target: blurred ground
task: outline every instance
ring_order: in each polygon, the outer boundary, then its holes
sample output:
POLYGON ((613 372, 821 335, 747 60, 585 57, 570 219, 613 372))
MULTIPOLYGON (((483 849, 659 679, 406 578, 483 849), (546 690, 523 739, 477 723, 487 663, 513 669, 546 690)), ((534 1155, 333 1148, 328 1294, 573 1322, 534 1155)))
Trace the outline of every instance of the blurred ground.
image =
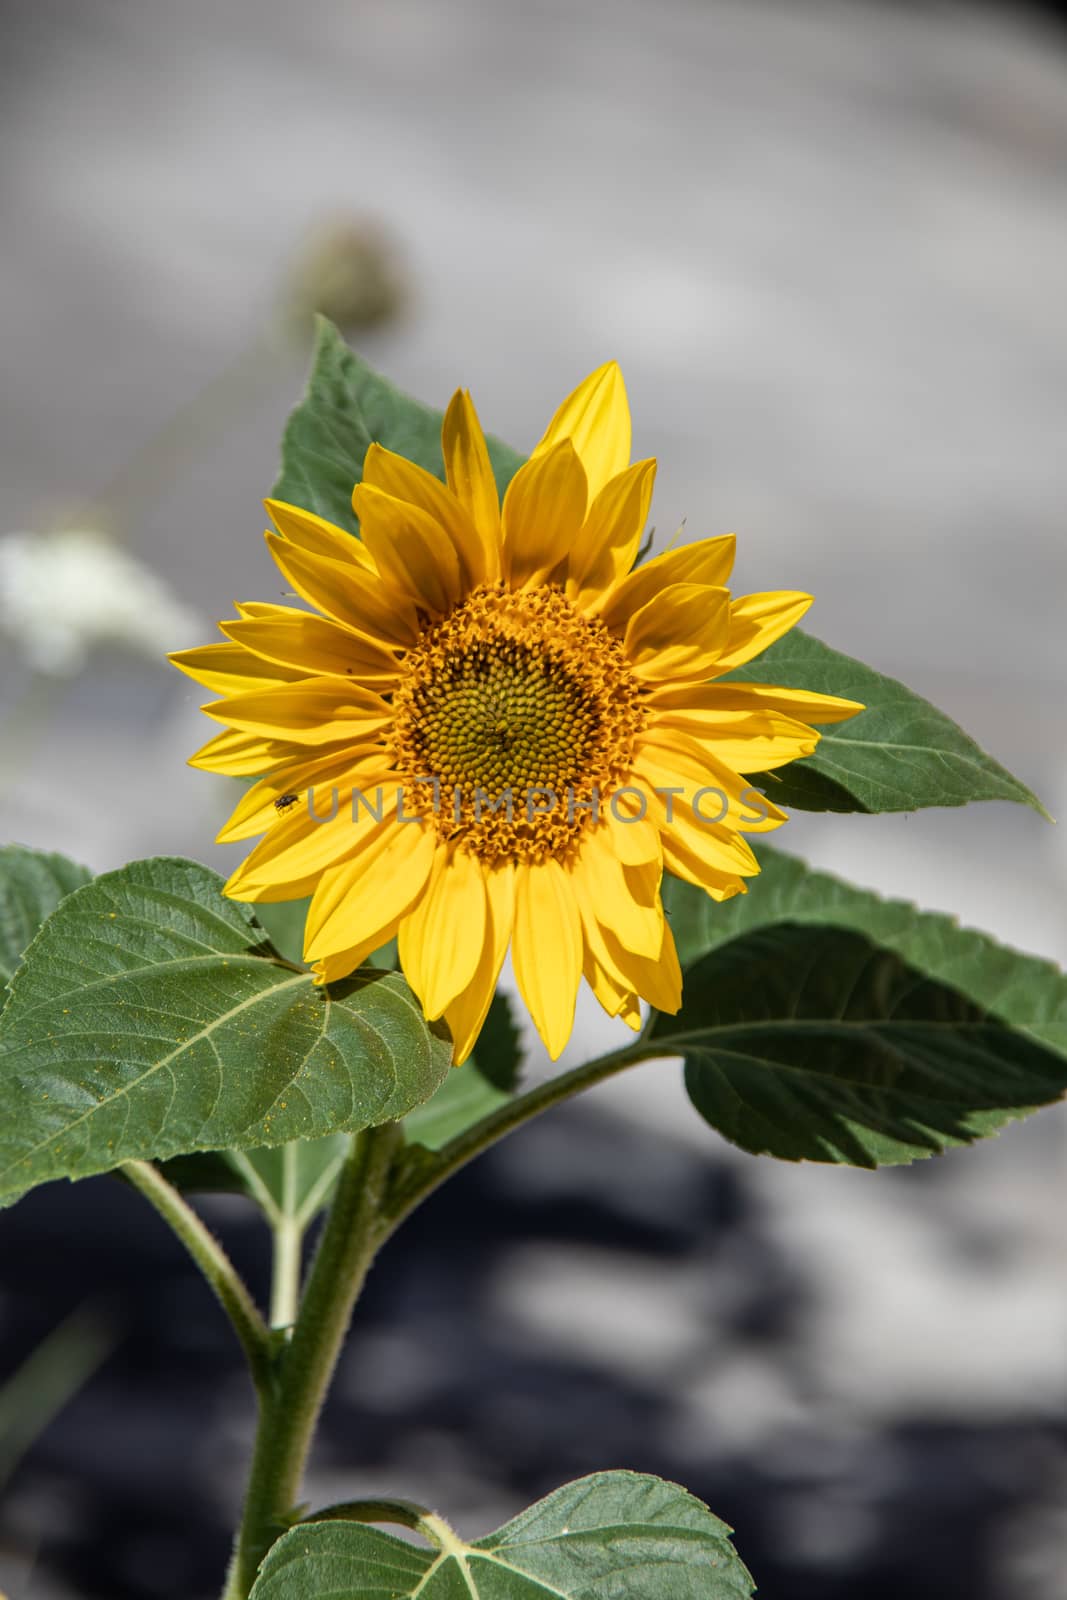
MULTIPOLYGON (((978 7, 746 0, 341 3, 5 0, 0 125, 6 227, 0 261, 2 532, 75 516, 174 413, 258 340, 303 231, 333 214, 370 213, 398 240, 413 290, 406 315, 360 344, 396 380, 438 404, 463 382, 494 430, 521 446, 536 438, 562 391, 609 354, 624 363, 641 452, 659 455, 658 527, 740 534, 739 584, 814 591, 813 630, 927 693, 1063 813, 1064 413, 1067 402, 1067 41, 1037 14, 978 7)), ((766 1594, 1064 1596, 1067 1296, 1061 1239, 1063 1116, 1049 1113, 984 1147, 912 1172, 874 1175, 779 1167, 734 1156, 686 1113, 671 1069, 654 1067, 529 1131, 426 1215, 376 1279, 361 1355, 385 1366, 369 1387, 352 1348, 312 1491, 317 1499, 378 1488, 423 1497, 475 1532, 573 1472, 615 1463, 677 1475, 731 1520, 766 1594)), ((21 1354, 102 1277, 125 1333, 121 1351, 41 1443, 13 1485, 7 1517, 11 1596, 207 1597, 233 1512, 250 1415, 213 1306, 177 1313, 184 1270, 131 1196, 109 1182, 35 1196, 2 1222, 10 1259, 0 1306, 8 1356, 21 1354)), ((107 655, 25 714, 26 676, 10 652, 1 658, 2 836, 64 849, 99 869, 160 850, 227 864, 209 841, 228 797, 182 762, 202 737, 196 692, 155 666, 107 655)), ((248 359, 115 500, 113 528, 208 619, 277 588, 258 538, 281 424, 302 383, 304 356, 293 348, 248 359)), ((794 818, 785 845, 861 882, 910 896, 1053 958, 1067 954, 1063 831, 1005 807, 906 818, 794 818)), ((251 1232, 227 1211, 239 1247, 256 1256, 251 1232)))

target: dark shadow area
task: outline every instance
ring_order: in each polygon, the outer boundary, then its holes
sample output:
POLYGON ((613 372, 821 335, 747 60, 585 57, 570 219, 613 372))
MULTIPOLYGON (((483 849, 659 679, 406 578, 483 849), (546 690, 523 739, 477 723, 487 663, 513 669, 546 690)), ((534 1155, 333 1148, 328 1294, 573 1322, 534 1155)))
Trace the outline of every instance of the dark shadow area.
MULTIPOLYGON (((737 1544, 764 1592, 787 1600, 967 1596, 972 1600, 1009 1600, 1003 1557, 1016 1523, 1038 1526, 1053 1497, 1067 1436, 1061 1421, 931 1422, 901 1413, 877 1429, 850 1429, 814 1391, 803 1423, 784 1413, 769 1439, 744 1441, 695 1420, 687 1402, 702 1374, 741 1359, 803 1393, 817 1293, 783 1255, 737 1167, 722 1167, 650 1134, 617 1128, 573 1107, 551 1115, 524 1135, 545 1183, 516 1182, 507 1145, 461 1175, 410 1221, 373 1271, 325 1418, 310 1488, 329 1499, 344 1491, 401 1493, 434 1505, 474 1535, 565 1480, 604 1466, 628 1466, 683 1482, 737 1529, 737 1544), (573 1305, 552 1281, 537 1309, 538 1274, 587 1264, 593 1316, 602 1273, 605 1363, 589 1338, 587 1289, 573 1305), (647 1351, 639 1335, 646 1272, 663 1273, 668 1355, 647 1351), (694 1341, 680 1353, 671 1333, 683 1300, 694 1310, 694 1341)), ((221 1580, 252 1421, 252 1401, 228 1327, 174 1243, 132 1190, 108 1179, 42 1189, 7 1215, 3 1366, 8 1370, 71 1309, 89 1299, 108 1305, 120 1342, 110 1360, 29 1452, 12 1482, 2 1527, 4 1549, 37 1547, 38 1570, 28 1596, 70 1593, 88 1600, 211 1600, 221 1580)), ((267 1241, 233 1200, 219 1225, 239 1265, 264 1294, 267 1241)))

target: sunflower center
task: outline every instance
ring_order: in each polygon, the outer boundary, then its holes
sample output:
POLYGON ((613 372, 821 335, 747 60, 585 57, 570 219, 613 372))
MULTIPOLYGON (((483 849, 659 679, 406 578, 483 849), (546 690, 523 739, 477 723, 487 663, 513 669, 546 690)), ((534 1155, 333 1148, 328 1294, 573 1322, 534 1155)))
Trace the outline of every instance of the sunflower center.
POLYGON ((406 677, 394 699, 396 758, 403 777, 406 813, 430 816, 444 839, 460 835, 469 848, 487 863, 503 859, 538 861, 549 855, 565 856, 630 769, 634 737, 643 720, 638 687, 621 646, 602 623, 578 612, 554 584, 514 593, 499 584, 479 587, 444 620, 427 628, 405 661, 406 677))

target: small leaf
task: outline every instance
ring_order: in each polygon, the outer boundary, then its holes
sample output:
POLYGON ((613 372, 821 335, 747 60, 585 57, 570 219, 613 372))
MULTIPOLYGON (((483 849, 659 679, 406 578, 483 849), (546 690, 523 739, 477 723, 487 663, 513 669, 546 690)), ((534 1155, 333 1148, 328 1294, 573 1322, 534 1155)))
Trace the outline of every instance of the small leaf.
POLYGON ((651 1476, 618 1471, 597 1473, 555 1491, 491 1535, 469 1544, 452 1535, 439 1551, 427 1551, 378 1530, 342 1520, 302 1524, 284 1535, 270 1550, 251 1594, 254 1600, 391 1600, 538 1600, 748 1600, 753 1581, 730 1544, 729 1528, 682 1488, 651 1476))
POLYGON ((432 1098, 416 1108, 404 1118, 404 1128, 408 1142, 435 1151, 509 1100, 508 1094, 489 1082, 473 1058, 460 1067, 454 1069, 432 1098))
POLYGON ((45 920, 65 897, 91 879, 89 871, 60 854, 48 853, 16 845, 0 847, 0 990, 13 975, 25 950, 45 920))
POLYGON ((1035 794, 986 753, 947 716, 899 682, 835 650, 796 628, 753 661, 725 676, 721 682, 748 681, 775 684, 858 700, 868 708, 846 722, 825 728, 814 755, 773 772, 755 775, 753 781, 777 804, 806 810, 874 813, 960 805, 979 800, 1006 800, 1024 804, 1048 816, 1035 794))
POLYGON ((292 1141, 280 1147, 245 1151, 233 1150, 224 1153, 228 1162, 238 1175, 246 1192, 261 1205, 269 1218, 298 1220, 305 1228, 329 1202, 350 1146, 345 1133, 334 1133, 321 1139, 292 1141))
MULTIPOLYGON (((351 505, 352 488, 361 481, 365 453, 374 441, 444 478, 441 442, 442 413, 397 390, 350 349, 333 323, 319 316, 312 368, 305 396, 290 417, 283 436, 281 473, 273 491, 274 498, 302 507, 356 534, 359 526, 351 505)), ((523 458, 492 437, 488 448, 501 495, 523 458)))
POLYGON ((666 1052, 684 1057, 688 1095, 705 1120, 746 1151, 784 1159, 844 1163, 864 1167, 903 1163, 984 1137, 1062 1095, 1067 1086, 1067 1060, 981 1008, 957 990, 922 973, 853 930, 782 923, 745 934, 705 956, 685 974, 683 1006, 677 1017, 656 1016, 650 1036, 666 1052))
POLYGON ((515 1021, 513 1006, 508 993, 498 988, 493 996, 486 1019, 474 1050, 474 1058, 483 1077, 500 1089, 509 1092, 515 1091, 520 1083, 523 1060, 522 1034, 515 1021))
POLYGON ((159 1159, 201 1150, 251 1149, 353 1130, 398 1118, 432 1094, 449 1072, 450 1044, 425 1024, 414 998, 398 974, 364 971, 326 991, 274 955, 249 907, 223 898, 218 875, 192 862, 164 858, 140 862, 92 881, 61 904, 27 950, 0 1025, 5 1118, 0 1133, 0 1195, 55 1178, 88 1176, 133 1158, 159 1159))
POLYGON ((276 1148, 200 1152, 181 1155, 158 1163, 165 1179, 184 1193, 215 1193, 242 1194, 257 1204, 272 1227, 286 1219, 297 1221, 305 1229, 330 1202, 349 1147, 348 1135, 339 1132, 317 1140, 295 1140, 276 1148))

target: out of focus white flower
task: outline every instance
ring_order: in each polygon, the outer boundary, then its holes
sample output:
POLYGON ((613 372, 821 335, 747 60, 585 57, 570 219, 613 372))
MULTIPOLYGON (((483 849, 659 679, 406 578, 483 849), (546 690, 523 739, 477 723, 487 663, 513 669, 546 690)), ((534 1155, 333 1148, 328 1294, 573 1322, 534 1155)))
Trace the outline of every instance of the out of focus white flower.
POLYGON ((97 532, 65 531, 48 534, 17 532, 0 538, 0 631, 13 638, 31 667, 41 673, 62 678, 80 671, 93 644, 111 640, 162 661, 165 652, 197 634, 202 620, 174 596, 164 582, 149 568, 97 532))

